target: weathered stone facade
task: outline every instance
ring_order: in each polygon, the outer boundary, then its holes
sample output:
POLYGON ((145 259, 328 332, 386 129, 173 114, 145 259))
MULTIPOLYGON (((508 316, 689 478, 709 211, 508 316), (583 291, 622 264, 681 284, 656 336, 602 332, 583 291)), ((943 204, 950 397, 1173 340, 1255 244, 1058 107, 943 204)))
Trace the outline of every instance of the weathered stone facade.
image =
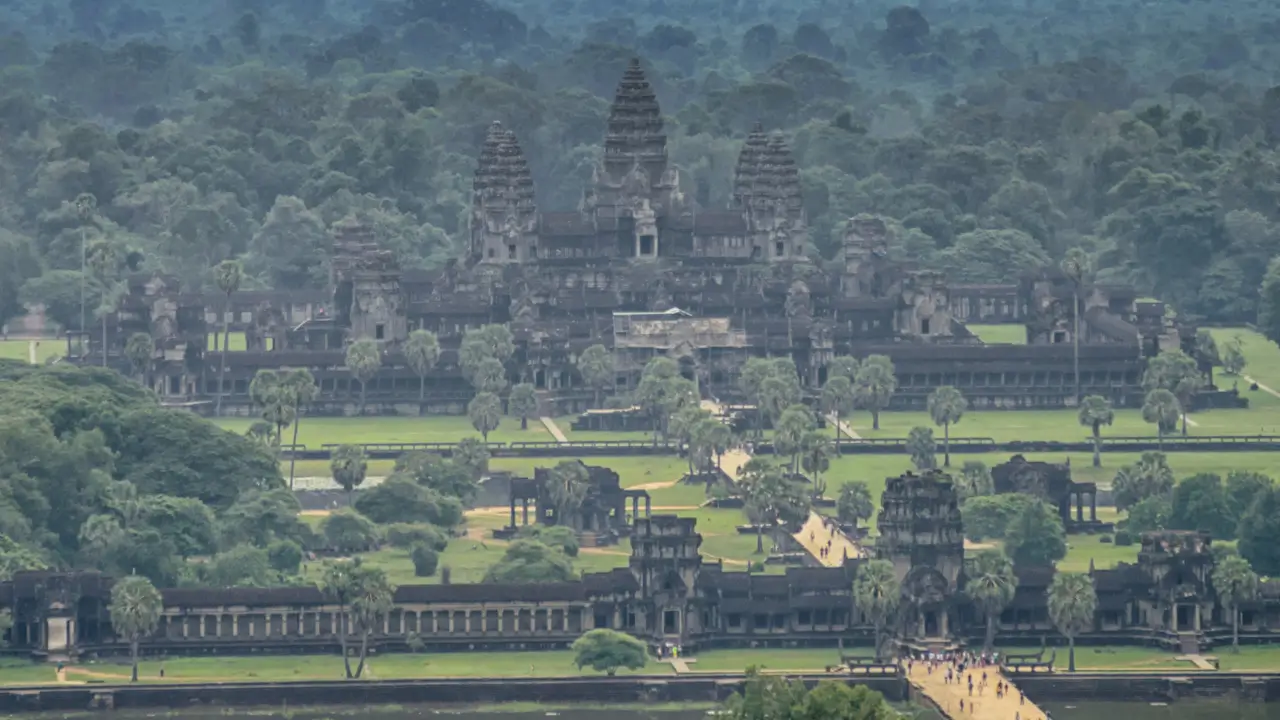
MULTIPOLYGON (((784 136, 757 127, 744 141, 735 173, 731 208, 702 208, 682 192, 680 172, 669 163, 661 110, 638 61, 626 71, 611 107, 600 165, 576 210, 540 211, 531 174, 517 137, 495 122, 482 145, 474 182, 469 241, 465 256, 433 271, 401 270, 388 252, 375 246, 370 230, 346 221, 336 226, 332 281, 328 291, 184 295, 166 279, 140 275, 106 336, 108 361, 127 369, 122 350, 128 334, 145 330, 157 340, 155 387, 168 401, 206 408, 217 391, 218 348, 207 341, 228 317, 233 331, 246 333, 246 349, 227 353, 224 412, 249 413, 247 385, 258 368, 311 367, 322 388, 313 413, 354 413, 357 384, 343 366, 342 348, 355 338, 374 338, 384 345, 384 368, 368 385, 368 406, 374 413, 460 413, 471 394, 457 370, 456 351, 464 331, 487 323, 509 323, 519 347, 507 370, 511 381, 534 383, 546 410, 564 414, 588 409, 597 394, 585 387, 574 361, 589 346, 601 342, 615 351, 617 391, 631 390, 645 361, 659 354, 676 358, 707 393, 734 402, 737 372, 750 356, 791 356, 810 390, 825 382, 827 365, 836 355, 888 354, 896 364, 900 386, 893 407, 917 410, 938 385, 956 385, 976 408, 1057 408, 1075 402, 1074 336, 1078 309, 1080 390, 1125 405, 1139 401, 1143 357, 1189 342, 1164 317, 1163 305, 1137 303, 1130 289, 1099 286, 1075 288, 1057 270, 1009 280, 1007 285, 949 287, 942 275, 893 260, 885 222, 863 215, 848 222, 838 263, 812 263, 798 171, 784 136), (397 349, 409 332, 420 327, 438 334, 444 353, 427 380, 427 400, 418 403, 418 381, 397 349), (965 326, 964 321, 1022 322, 1028 330, 1026 346, 984 346, 965 326)), ((88 361, 100 356, 102 339, 90 332, 88 361)))
MULTIPOLYGON (((630 529, 631 553, 627 567, 585 575, 576 582, 514 585, 494 584, 410 585, 396 589, 393 609, 372 641, 385 650, 406 649, 411 636, 433 649, 547 649, 564 647, 585 630, 603 627, 627 631, 651 643, 676 642, 692 648, 757 644, 785 646, 871 644, 873 628, 853 602, 852 583, 863 559, 849 559, 840 567, 792 567, 778 575, 726 571, 722 564, 704 561, 693 517, 637 516, 630 529)), ((965 594, 963 531, 952 481, 942 472, 889 478, 883 495, 875 557, 892 561, 904 593, 895 632, 902 641, 935 644, 980 640, 986 623, 965 594)), ((1149 644, 1191 650, 1230 640, 1230 617, 1212 588, 1213 555, 1208 535, 1192 531, 1144 534, 1136 563, 1090 571, 1099 598, 1094 624, 1080 642, 1149 644)), ((143 642, 143 651, 172 653, 329 651, 337 647, 340 609, 313 587, 163 589, 164 611, 158 631, 143 642)), ((14 623, 6 639, 12 649, 45 658, 124 650, 126 646, 112 631, 108 609, 112 579, 96 573, 23 572, 0 584, 0 607, 11 611, 14 623)), ((1002 644, 1035 643, 1057 635, 1047 615, 1046 591, 1054 575, 1053 567, 1018 567, 1018 590, 997 624, 1002 644)), ((1280 640, 1280 582, 1264 581, 1258 599, 1243 605, 1241 637, 1246 643, 1280 640)))

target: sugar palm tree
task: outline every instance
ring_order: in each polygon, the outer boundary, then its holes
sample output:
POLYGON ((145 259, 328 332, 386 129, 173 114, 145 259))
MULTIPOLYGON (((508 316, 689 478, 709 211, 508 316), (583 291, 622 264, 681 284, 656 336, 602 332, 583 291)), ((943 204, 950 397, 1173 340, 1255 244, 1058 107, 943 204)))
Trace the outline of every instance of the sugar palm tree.
POLYGON ((901 601, 901 586, 896 576, 893 564, 886 560, 872 560, 859 567, 853 585, 853 595, 855 606, 872 622, 874 629, 875 654, 877 659, 881 658, 887 640, 886 629, 896 613, 901 601))
POLYGON ((1018 584, 1011 560, 1003 553, 997 550, 985 550, 977 554, 967 574, 965 592, 984 613, 986 621, 986 631, 984 639, 984 652, 990 652, 994 644, 997 619, 1004 609, 1013 599, 1018 584))
POLYGON ((359 662, 353 675, 353 679, 359 679, 365 667, 370 637, 373 633, 382 630, 384 620, 392 608, 395 588, 389 581, 384 570, 380 568, 361 566, 357 574, 350 603, 352 623, 360 637, 359 662))
POLYGON ((521 423, 521 430, 527 430, 529 416, 538 412, 538 399, 534 385, 527 383, 520 383, 512 387, 508 400, 508 410, 510 414, 520 417, 521 423))
POLYGON ((1142 409, 1143 420, 1156 425, 1158 440, 1158 448, 1163 451, 1163 438, 1168 431, 1177 429, 1178 420, 1182 415, 1182 408, 1177 398, 1171 391, 1161 388, 1157 388, 1147 393, 1142 409))
POLYGON ((501 402, 497 395, 489 392, 481 392, 470 401, 467 409, 469 418, 473 426, 482 436, 487 444, 487 435, 498 427, 501 419, 501 402))
POLYGON ((879 417, 881 412, 887 408, 897 388, 896 370, 890 358, 884 355, 871 355, 866 358, 854 379, 856 405, 871 412, 873 421, 873 430, 879 430, 879 417))
POLYGON ((943 386, 936 389, 930 396, 928 400, 928 409, 933 421, 944 429, 944 466, 950 467, 949 445, 949 430, 952 425, 960 421, 968 407, 967 401, 956 387, 943 386))
MULTIPOLYGON (((283 382, 286 389, 293 419, 293 434, 291 445, 297 446, 300 421, 306 407, 318 397, 319 389, 314 377, 310 371, 304 368, 291 370, 286 372, 283 382)), ((293 488, 295 470, 296 452, 291 451, 290 457, 289 486, 293 488)))
POLYGON ((811 429, 803 435, 800 442, 801 468, 812 477, 815 489, 815 497, 818 497, 817 489, 818 489, 822 474, 830 468, 831 448, 833 444, 827 436, 815 429, 811 429))
POLYGON ((594 391, 594 404, 598 407, 601 403, 600 393, 614 382, 615 372, 613 356, 603 344, 596 344, 585 349, 577 358, 577 366, 584 381, 594 391))
POLYGON ((1100 395, 1091 395, 1083 399, 1080 405, 1078 413, 1078 421, 1080 425, 1091 428, 1093 443, 1093 467, 1101 467, 1101 437, 1100 430, 1103 425, 1110 426, 1114 420, 1114 414, 1110 401, 1100 395))
POLYGON ((149 387, 149 378, 155 352, 155 343, 151 336, 144 332, 131 334, 125 346, 124 353, 138 377, 140 383, 149 387))
POLYGON ((774 446, 777 454, 791 456, 790 467, 792 472, 796 472, 800 454, 803 448, 802 442, 806 434, 815 427, 815 422, 808 408, 803 405, 797 404, 789 407, 778 416, 774 434, 774 446))
POLYGON ((353 561, 333 561, 325 563, 320 578, 317 583, 317 588, 325 598, 337 604, 339 611, 335 619, 337 627, 333 629, 337 633, 344 662, 345 677, 350 680, 353 676, 348 651, 348 608, 356 593, 360 566, 358 559, 353 561))
POLYGON ((1091 270, 1091 261, 1087 254, 1081 249, 1077 247, 1069 249, 1061 264, 1061 269, 1072 284, 1073 312, 1072 310, 1073 326, 1072 335, 1073 351, 1074 400, 1080 403, 1079 342, 1080 323, 1079 316, 1082 290, 1091 270))
POLYGON ((561 462, 550 471, 550 480, 547 490, 555 510, 557 524, 576 530, 579 523, 578 518, 579 511, 585 501, 588 489, 588 475, 583 465, 577 461, 568 460, 561 462))
POLYGON ((220 414, 222 400, 224 393, 224 384, 229 337, 229 327, 231 311, 231 296, 240 289, 243 279, 243 268, 240 262, 236 260, 226 260, 217 265, 214 269, 215 284, 226 297, 222 315, 222 344, 220 352, 220 364, 218 380, 218 391, 216 397, 215 414, 220 414))
POLYGON ((364 414, 366 406, 366 400, 367 382, 373 378, 380 369, 382 360, 380 350, 376 341, 371 339, 354 340, 347 348, 345 355, 345 363, 347 368, 360 383, 360 396, 358 414, 364 414))
POLYGON ((99 240, 87 249, 87 263, 99 288, 101 299, 97 312, 101 321, 101 366, 106 367, 108 363, 108 320, 114 304, 119 301, 118 293, 115 282, 120 259, 117 251, 109 242, 99 240))
POLYGON ((403 352, 407 362, 412 370, 419 376, 420 382, 419 403, 425 399, 425 378, 437 364, 441 355, 441 351, 437 336, 433 333, 424 329, 419 329, 410 333, 403 346, 403 352))
POLYGON ((840 426, 845 418, 852 413, 855 407, 855 394, 853 381, 845 375, 835 375, 829 377, 822 389, 821 406, 824 413, 833 418, 834 431, 836 440, 836 454, 839 455, 839 445, 841 434, 840 426))
POLYGON ((145 576, 131 575, 117 581, 112 588, 110 604, 108 609, 114 631, 129 642, 131 657, 131 682, 138 682, 138 656, 140 639, 156 631, 163 608, 163 601, 160 593, 145 576))
POLYGON ((1232 651, 1239 653, 1239 634, 1240 604, 1256 599, 1259 591, 1259 578, 1246 559, 1238 555, 1230 555, 1216 564, 1212 574, 1213 586, 1220 600, 1230 609, 1232 620, 1232 651))
POLYGON ((330 462, 331 474, 336 484, 342 487, 347 494, 349 506, 353 504, 352 498, 354 489, 362 484, 366 478, 367 468, 367 457, 363 447, 356 445, 341 445, 332 452, 330 462))
POLYGON ((1075 639, 1077 635, 1092 627, 1097 605, 1097 594, 1091 577, 1086 574, 1057 572, 1048 591, 1048 610, 1051 621, 1069 641, 1069 671, 1075 672, 1075 639))

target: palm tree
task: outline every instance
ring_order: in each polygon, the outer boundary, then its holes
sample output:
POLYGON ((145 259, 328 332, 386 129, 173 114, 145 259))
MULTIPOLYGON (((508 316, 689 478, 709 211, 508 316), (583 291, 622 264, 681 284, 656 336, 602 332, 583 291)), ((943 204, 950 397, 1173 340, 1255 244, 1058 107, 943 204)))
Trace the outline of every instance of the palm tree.
POLYGON ((1090 427, 1092 431, 1093 443, 1093 467, 1101 467, 1101 440, 1100 429, 1102 425, 1110 426, 1114 420, 1114 414, 1110 401, 1100 395, 1092 395, 1084 398, 1080 405, 1078 413, 1078 421, 1081 426, 1090 427))
POLYGON ((1161 388, 1157 388, 1147 393, 1142 409, 1143 420, 1156 425, 1158 437, 1158 448, 1163 451, 1163 438, 1168 430, 1176 429, 1178 420, 1182 415, 1182 408, 1177 398, 1171 391, 1161 388))
POLYGON ((1072 283, 1073 297, 1073 328, 1072 332, 1073 354, 1074 398, 1078 404, 1080 401, 1079 348, 1079 314, 1081 299, 1081 291, 1089 273, 1091 265, 1088 255, 1081 248, 1075 247, 1068 250, 1061 264, 1061 269, 1072 283))
POLYGON ((1256 599, 1259 591, 1259 578, 1245 558, 1233 554, 1217 563, 1212 574, 1213 586, 1220 600, 1230 609, 1232 620, 1233 652, 1239 653, 1239 634, 1240 604, 1256 599))
POLYGON ((836 356, 828 363, 827 370, 828 381, 836 377, 843 377, 849 380, 851 383, 854 382, 862 366, 858 359, 851 356, 836 356))
POLYGON ((337 627, 333 629, 337 632, 344 663, 345 677, 350 680, 353 676, 350 664, 347 643, 348 617, 347 608, 355 596, 358 582, 357 575, 360 569, 359 559, 352 561, 334 561, 325 563, 317 587, 323 596, 337 604, 339 611, 335 619, 337 627))
POLYGON ((496 394, 488 392, 481 392, 470 401, 467 408, 469 418, 473 426, 482 436, 487 444, 487 435, 498 427, 501 419, 501 402, 496 394))
POLYGON ((967 402, 959 390, 950 386, 943 386, 936 389, 930 396, 928 400, 928 410, 934 422, 944 428, 944 466, 949 467, 950 463, 949 446, 949 432, 950 426, 960 421, 968 407, 967 402))
POLYGON ((739 374, 738 381, 739 388, 747 399, 756 406, 756 427, 754 428, 756 437, 760 437, 763 433, 764 423, 764 415, 762 391, 764 381, 774 373, 774 365, 766 358, 749 358, 739 374))
MULTIPOLYGON (((312 373, 304 368, 287 371, 283 383, 289 395, 289 402, 293 419, 293 435, 291 443, 296 449, 301 416, 307 405, 314 401, 319 393, 319 388, 312 373)), ((289 488, 293 489, 296 457, 296 451, 291 451, 290 459, 289 488)))
POLYGON ((887 408, 897 387, 896 371, 891 359, 884 355, 871 355, 865 359, 854 380, 856 402, 858 406, 871 412, 873 419, 873 430, 879 430, 879 413, 887 408))
POLYGON ((425 383, 426 377, 436 365, 439 360, 441 352, 437 336, 433 333, 424 329, 419 329, 410 333, 403 346, 403 352, 410 367, 420 378, 420 389, 419 398, 420 404, 425 398, 425 383))
POLYGON ((815 498, 821 496, 816 491, 823 473, 830 469, 831 448, 832 444, 828 437, 815 429, 811 429, 803 435, 800 442, 801 468, 812 477, 815 489, 815 498))
POLYGON ((507 383, 505 367, 501 361, 492 357, 486 357, 477 365, 472 374, 472 385, 477 391, 498 394, 505 390, 507 383))
POLYGON ((815 422, 807 406, 797 404, 789 407, 779 416, 776 424, 773 443, 777 454, 791 456, 790 466, 792 473, 797 470, 799 456, 803 448, 802 441, 805 435, 815 427, 815 422))
POLYGON ((968 576, 965 591, 984 613, 986 620, 986 632, 984 642, 984 652, 990 652, 994 644, 997 619, 1013 598, 1018 584, 1011 560, 1003 553, 997 550, 985 550, 978 553, 973 562, 968 576))
POLYGON ((821 403, 822 411, 833 419, 833 424, 835 428, 836 448, 837 455, 839 454, 840 428, 843 419, 852 413, 855 407, 855 392, 852 380, 843 375, 830 376, 822 388, 821 403))
POLYGON ((131 682, 138 682, 138 657, 140 638, 156 631, 163 608, 163 601, 160 593, 146 576, 130 575, 116 582, 112 589, 109 610, 112 626, 117 635, 128 639, 131 653, 131 682))
POLYGON ((285 385, 285 373, 267 369, 259 369, 249 385, 249 395, 254 404, 261 408, 263 418, 272 424, 274 431, 274 445, 278 450, 282 442, 282 429, 294 421, 293 409, 288 388, 285 385))
POLYGON ((763 530, 766 525, 771 526, 771 532, 776 533, 786 524, 797 522, 807 516, 812 498, 781 472, 780 468, 759 459, 753 459, 740 469, 741 476, 739 484, 745 505, 756 518, 757 536, 757 553, 763 553, 763 530))
POLYGON ((874 515, 875 507, 869 488, 864 481, 856 480, 843 485, 837 503, 837 517, 843 523, 851 525, 856 528, 859 521, 869 520, 874 515))
POLYGON ((853 585, 853 595, 855 606, 872 622, 874 629, 875 654, 877 659, 881 658, 887 639, 885 630, 891 620, 896 613, 901 601, 901 586, 891 562, 887 560, 871 560, 862 565, 858 570, 853 585))
POLYGON ((330 462, 331 473, 334 481, 346 491, 349 505, 353 505, 352 496, 355 488, 361 485, 365 481, 367 470, 367 456, 362 446, 356 445, 341 445, 332 452, 330 462))
POLYGON ((155 352, 155 343, 151 336, 143 331, 131 335, 126 343, 124 352, 139 379, 139 382, 145 386, 149 386, 149 376, 155 352))
POLYGON ((547 490, 555 510, 557 524, 576 530, 578 525, 578 515, 588 492, 588 474, 581 462, 570 460, 559 462, 550 472, 550 480, 547 490))
POLYGON ((376 341, 371 339, 363 339, 352 342, 347 348, 345 355, 345 363, 347 368, 360 383, 360 396, 358 414, 362 415, 365 411, 367 382, 373 378, 380 369, 382 360, 380 350, 376 341))
POLYGON ((360 635, 359 662, 353 676, 355 680, 361 677, 366 661, 370 636, 383 628, 383 621, 389 613, 393 604, 394 587, 390 583, 384 570, 380 568, 370 567, 360 567, 355 579, 356 580, 351 599, 351 617, 354 628, 360 635))
POLYGON ((594 395, 594 403, 597 407, 601 404, 600 392, 614 383, 615 369, 613 356, 604 345, 596 344, 585 349, 576 360, 579 371, 587 385, 592 388, 594 395))
MULTIPOLYGON (((1163 389, 1169 391, 1178 399, 1182 424, 1182 435, 1187 435, 1187 425, 1185 413, 1189 411, 1195 394, 1203 387, 1204 378, 1195 359, 1180 350, 1164 351, 1149 360, 1142 379, 1143 388, 1148 394, 1157 389, 1163 389)), ((1169 428, 1176 428, 1176 422, 1169 428)))
POLYGON ((512 387, 508 400, 508 412, 521 418, 521 430, 527 430, 528 417, 538 412, 538 399, 534 385, 527 383, 521 383, 512 387))
POLYGON ((88 264, 99 287, 101 299, 98 311, 101 322, 102 351, 101 362, 102 367, 106 367, 108 362, 108 319, 114 303, 118 301, 113 283, 119 266, 119 256, 115 248, 105 241, 97 241, 87 250, 88 264))
POLYGON ((780 422, 781 415, 786 409, 799 402, 798 388, 794 388, 787 380, 775 374, 768 377, 761 383, 759 411, 762 415, 762 421, 766 420, 771 424, 775 425, 780 422))
POLYGON ((220 365, 218 381, 218 390, 216 398, 215 415, 220 414, 224 388, 224 383, 229 337, 229 327, 231 312, 231 296, 240 289, 243 279, 243 268, 240 262, 236 260, 227 260, 218 264, 214 269, 215 284, 226 297, 222 315, 222 333, 223 339, 220 354, 220 365))
POLYGON ((1051 621, 1069 641, 1069 671, 1075 672, 1075 639, 1078 634, 1092 627, 1097 605, 1097 594, 1092 580, 1087 574, 1057 572, 1048 591, 1048 610, 1051 621))

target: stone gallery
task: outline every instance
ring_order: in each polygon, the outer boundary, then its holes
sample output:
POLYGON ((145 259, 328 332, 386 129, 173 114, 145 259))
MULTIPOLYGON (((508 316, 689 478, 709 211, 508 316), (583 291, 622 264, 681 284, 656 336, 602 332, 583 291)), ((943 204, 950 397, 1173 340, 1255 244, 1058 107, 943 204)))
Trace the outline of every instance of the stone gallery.
POLYGON ((886 224, 868 215, 849 219, 838 261, 815 265, 808 254, 806 216, 799 177, 785 137, 758 127, 744 140, 734 176, 732 208, 701 208, 683 193, 679 171, 669 164, 662 114, 638 60, 625 72, 610 110, 601 162, 577 209, 544 212, 536 204, 533 180, 517 137, 495 122, 481 148, 474 183, 468 252, 437 270, 401 269, 393 254, 376 244, 372 229, 350 220, 336 225, 328 289, 192 294, 161 275, 134 275, 119 309, 80 343, 68 342, 71 357, 129 369, 124 349, 128 336, 145 331, 156 341, 152 386, 168 402, 212 412, 221 381, 224 413, 251 414, 249 384, 258 369, 309 367, 321 388, 312 413, 339 415, 361 411, 377 414, 460 413, 473 393, 460 379, 457 352, 464 330, 492 323, 507 324, 517 347, 506 369, 509 381, 534 384, 545 412, 563 415, 586 410, 594 401, 574 362, 585 348, 600 342, 613 352, 617 393, 633 388, 646 361, 658 355, 670 357, 707 393, 730 403, 737 400, 736 374, 749 357, 790 356, 807 388, 819 387, 834 357, 887 354, 895 363, 898 385, 892 408, 919 409, 937 386, 955 386, 975 408, 1050 408, 1073 404, 1079 394, 1105 396, 1119 407, 1140 403, 1143 359, 1169 348, 1194 349, 1194 328, 1174 325, 1159 302, 1139 302, 1131 288, 1077 283, 1053 268, 1002 285, 958 286, 897 256, 886 224), (382 369, 366 383, 367 403, 355 403, 357 382, 344 366, 344 348, 355 339, 375 339, 382 349, 382 369), (425 380, 425 398, 400 348, 415 328, 436 332, 444 353, 425 380), (985 345, 966 328, 965 322, 1023 323, 1026 345, 985 345), (214 346, 223 323, 246 339, 242 350, 214 346))
MULTIPOLYGON (((702 540, 691 517, 637 516, 628 530, 632 548, 628 566, 562 583, 406 585, 395 590, 393 608, 370 640, 378 650, 406 650, 412 644, 436 650, 561 649, 586 630, 603 627, 627 631, 653 644, 671 642, 691 649, 719 647, 872 645, 873 627, 854 604, 851 589, 862 558, 850 558, 839 567, 793 567, 778 575, 726 571, 722 564, 705 561, 699 551, 702 540)), ((946 473, 931 471, 888 479, 877 518, 880 535, 869 555, 892 563, 903 592, 895 633, 900 641, 917 646, 946 647, 961 641, 981 641, 986 622, 967 597, 962 523, 954 487, 946 473)), ((1214 560, 1208 536, 1194 531, 1144 534, 1137 563, 1089 572, 1099 597, 1093 625, 1078 641, 1156 645, 1192 651, 1230 638, 1230 616, 1210 584, 1214 560)), ((141 643, 144 653, 336 651, 343 610, 314 587, 282 588, 162 588, 164 611, 157 631, 141 643)), ((97 573, 23 572, 0 584, 0 607, 12 611, 11 645, 38 657, 124 652, 128 644, 113 634, 107 609, 112 579, 97 573)), ((1046 591, 1055 571, 1050 566, 1017 568, 1018 592, 997 622, 1001 644, 1037 644, 1054 633, 1046 607, 1046 591)), ((1280 625, 1280 581, 1263 582, 1258 599, 1242 605, 1241 634, 1247 640, 1266 640, 1280 625)))

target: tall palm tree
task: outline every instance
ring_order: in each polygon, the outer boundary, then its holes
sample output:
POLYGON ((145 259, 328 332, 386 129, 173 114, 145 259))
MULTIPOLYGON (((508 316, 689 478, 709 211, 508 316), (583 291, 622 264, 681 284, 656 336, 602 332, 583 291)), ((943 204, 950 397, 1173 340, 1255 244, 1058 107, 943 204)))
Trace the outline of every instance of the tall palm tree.
POLYGON ((815 422, 808 408, 803 405, 798 404, 787 407, 777 419, 774 435, 774 445, 776 454, 791 456, 790 467, 792 472, 796 472, 800 454, 803 448, 802 442, 806 434, 815 428, 815 422))
POLYGON ((482 436, 487 444, 487 435, 498 427, 501 419, 501 402, 497 395, 489 392, 480 392, 468 404, 468 416, 473 426, 482 436))
POLYGON ((145 576, 131 575, 117 581, 112 588, 110 604, 108 609, 114 631, 120 636, 126 638, 130 644, 131 662, 131 682, 138 682, 138 657, 140 638, 156 631, 163 608, 163 601, 160 593, 145 576))
POLYGON ((858 406, 871 412, 873 421, 873 430, 879 430, 879 417, 881 412, 887 408, 897 388, 896 370, 890 358, 884 355, 871 355, 866 358, 854 379, 856 402, 858 406))
POLYGON ((859 568, 853 584, 853 597, 855 605, 873 623, 875 640, 875 654, 877 659, 883 657, 884 646, 887 640, 886 629, 897 611, 901 601, 902 588, 896 576, 893 564, 887 560, 870 560, 859 568))
POLYGON ((131 334, 125 346, 124 353, 138 377, 139 382, 145 386, 150 387, 149 378, 155 352, 155 344, 153 338, 145 332, 131 334))
POLYGON ((508 410, 510 414, 520 417, 522 430, 527 430, 529 416, 538 412, 538 399, 534 385, 527 383, 519 383, 512 387, 508 400, 508 410))
POLYGON ((611 385, 615 379, 615 368, 613 356, 603 344, 596 344, 587 348, 578 356, 576 364, 583 379, 594 392, 594 404, 598 407, 601 403, 600 392, 611 385))
MULTIPOLYGON (((309 370, 303 368, 288 371, 284 379, 284 384, 287 389, 293 417, 293 436, 291 444, 297 446, 300 421, 305 408, 318 397, 319 389, 314 377, 309 370)), ((295 470, 296 452, 291 450, 289 477, 290 489, 293 488, 295 470)))
POLYGON ((1087 254, 1081 249, 1077 247, 1069 249, 1061 264, 1061 268, 1072 284, 1072 292, 1073 306, 1072 310, 1073 326, 1072 334, 1073 352, 1074 399, 1078 404, 1080 400, 1079 345, 1079 334, 1080 330, 1079 315, 1082 290, 1091 268, 1091 263, 1087 254))
POLYGON ((587 472, 581 462, 569 460, 560 462, 550 472, 550 482, 547 489, 556 513, 556 523, 577 531, 579 523, 578 519, 579 511, 585 501, 589 487, 587 472))
POLYGON ((218 264, 214 269, 215 282, 220 291, 226 296, 222 316, 222 345, 220 353, 220 365, 215 410, 215 415, 220 414, 223 396, 226 365, 226 357, 229 339, 229 327, 231 311, 231 296, 238 291, 243 281, 243 268, 240 262, 236 260, 227 260, 218 264))
POLYGON ((815 498, 820 496, 817 491, 823 473, 830 469, 831 449, 833 444, 828 437, 815 429, 811 429, 803 435, 800 442, 801 468, 812 477, 815 490, 815 498))
POLYGON ((349 679, 353 678, 347 645, 348 617, 348 607, 354 598, 357 590, 357 576, 361 568, 358 559, 354 561, 335 561, 325 563, 317 587, 323 596, 337 604, 339 611, 335 619, 337 626, 334 630, 338 635, 344 663, 345 677, 349 679))
POLYGON ((393 604, 394 586, 390 583, 384 570, 380 568, 362 566, 356 576, 356 581, 351 600, 351 614, 353 627, 360 634, 359 661, 353 677, 359 680, 365 667, 370 636, 383 627, 383 621, 390 612, 393 604))
POLYGON ((1157 388, 1147 393, 1142 409, 1143 420, 1156 425, 1158 437, 1158 448, 1163 451, 1163 438, 1169 430, 1176 429, 1178 420, 1182 415, 1182 408, 1177 398, 1171 391, 1161 388, 1157 388))
POLYGON ((852 413, 855 407, 855 393, 853 381, 844 375, 835 375, 828 378, 822 389, 821 402, 822 411, 833 419, 834 430, 836 441, 836 455, 840 452, 839 444, 841 435, 840 425, 845 418, 852 413))
POLYGON ((997 619, 1004 609, 1013 599, 1017 585, 1017 578, 1014 573, 1012 561, 1004 553, 997 550, 985 550, 977 554, 968 573, 965 589, 966 593, 983 611, 986 621, 986 631, 984 641, 984 652, 990 652, 994 644, 997 619))
POLYGON ((949 442, 949 432, 950 426, 960 421, 968 407, 967 401, 958 389, 950 386, 943 386, 936 389, 930 396, 928 400, 928 410, 933 421, 944 429, 944 466, 950 467, 949 442))
POLYGON ((1092 395, 1082 399, 1078 413, 1078 421, 1080 425, 1091 428, 1093 441, 1093 467, 1101 467, 1101 437, 1100 430, 1103 425, 1110 426, 1114 420, 1114 414, 1110 401, 1100 395, 1092 395))
POLYGON ((358 414, 363 415, 366 407, 367 384, 379 371, 382 361, 381 352, 376 341, 371 339, 361 339, 353 342, 347 347, 345 355, 345 363, 347 368, 360 383, 360 394, 358 414))
POLYGON ((433 333, 424 329, 419 329, 410 333, 403 346, 403 352, 410 367, 419 377, 420 382, 419 403, 425 400, 425 378, 438 363, 441 353, 438 337, 433 333))
POLYGON ((1075 672, 1075 639, 1077 635, 1092 627, 1097 606, 1097 594, 1091 577, 1087 574, 1057 572, 1048 591, 1048 610, 1051 621, 1069 641, 1069 671, 1075 672))
POLYGON ((1230 609, 1232 619, 1233 651, 1239 653, 1239 633, 1240 605, 1256 598, 1259 591, 1259 578, 1246 559, 1238 555, 1231 555, 1217 563, 1212 574, 1213 586, 1220 600, 1230 609))
POLYGON ((331 474, 336 484, 342 487, 347 494, 349 506, 353 504, 352 498, 354 489, 364 482, 367 471, 367 456, 362 446, 356 445, 341 445, 332 452, 330 462, 331 474))
POLYGON ((278 451, 282 442, 282 429, 294 421, 293 409, 284 379, 284 372, 267 369, 259 369, 249 385, 249 395, 254 404, 260 407, 263 419, 271 423, 274 428, 274 445, 278 451))
POLYGON ((101 297, 98 312, 101 322, 101 366, 106 367, 108 363, 108 320, 113 306, 119 300, 115 286, 115 281, 119 264, 119 254, 111 244, 101 240, 94 243, 87 251, 87 259, 88 265, 99 287, 101 297))

